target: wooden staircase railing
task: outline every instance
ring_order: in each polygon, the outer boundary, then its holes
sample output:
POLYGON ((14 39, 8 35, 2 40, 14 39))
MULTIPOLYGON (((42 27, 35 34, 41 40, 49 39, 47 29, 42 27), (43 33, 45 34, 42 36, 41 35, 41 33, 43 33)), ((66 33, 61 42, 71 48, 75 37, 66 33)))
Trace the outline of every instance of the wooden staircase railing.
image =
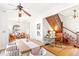
POLYGON ((71 32, 76 35, 76 33, 69 29, 63 26, 63 29, 65 29, 71 32))
POLYGON ((68 41, 69 44, 74 45, 77 43, 77 34, 71 30, 65 27, 63 27, 63 38, 68 41))

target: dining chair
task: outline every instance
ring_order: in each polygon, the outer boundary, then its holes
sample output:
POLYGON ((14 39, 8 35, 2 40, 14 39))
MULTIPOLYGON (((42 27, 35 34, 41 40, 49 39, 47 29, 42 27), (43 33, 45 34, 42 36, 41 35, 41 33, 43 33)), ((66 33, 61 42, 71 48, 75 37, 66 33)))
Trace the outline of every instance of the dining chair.
POLYGON ((16 45, 9 45, 11 46, 7 47, 5 51, 7 57, 8 56, 19 56, 19 48, 18 50, 16 45))
POLYGON ((46 50, 43 48, 38 47, 33 49, 32 48, 30 55, 31 56, 44 56, 46 54, 46 50))

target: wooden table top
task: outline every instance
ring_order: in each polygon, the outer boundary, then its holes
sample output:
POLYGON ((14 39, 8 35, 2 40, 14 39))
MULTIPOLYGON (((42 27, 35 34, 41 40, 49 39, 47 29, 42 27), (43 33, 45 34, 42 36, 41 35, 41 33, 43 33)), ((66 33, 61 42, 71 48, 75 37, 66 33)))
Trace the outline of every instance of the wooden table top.
POLYGON ((17 47, 18 47, 20 52, 23 53, 29 51, 31 49, 22 41, 18 41, 17 43, 17 47))
MULTIPOLYGON (((30 51, 31 51, 32 48, 31 48, 22 41, 24 39, 20 40, 22 39, 19 40, 16 42, 17 46, 18 47, 20 52, 23 53, 30 51)), ((28 40, 36 44, 36 46, 37 44, 39 48, 40 47, 44 45, 43 43, 37 40, 36 40, 30 39, 32 40, 28 40)), ((27 42, 26 41, 26 43, 27 43, 27 42)))
POLYGON ((41 42, 42 41, 30 39, 30 41, 31 41, 39 45, 39 46, 43 46, 45 44, 41 42))

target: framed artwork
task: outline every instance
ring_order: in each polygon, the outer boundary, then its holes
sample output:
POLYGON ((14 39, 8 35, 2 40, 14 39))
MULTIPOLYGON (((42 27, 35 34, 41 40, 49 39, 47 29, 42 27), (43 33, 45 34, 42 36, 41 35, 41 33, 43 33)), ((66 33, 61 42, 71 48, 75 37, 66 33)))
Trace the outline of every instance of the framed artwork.
POLYGON ((38 23, 37 26, 37 30, 40 30, 40 23, 38 23))
POLYGON ((37 36, 40 36, 41 35, 39 30, 38 32, 37 30, 37 36))
POLYGON ((41 27, 41 24, 39 22, 37 25, 37 36, 40 36, 41 35, 40 31, 41 27))
POLYGON ((20 30, 20 25, 13 25, 13 29, 12 27, 13 32, 16 32, 20 30))

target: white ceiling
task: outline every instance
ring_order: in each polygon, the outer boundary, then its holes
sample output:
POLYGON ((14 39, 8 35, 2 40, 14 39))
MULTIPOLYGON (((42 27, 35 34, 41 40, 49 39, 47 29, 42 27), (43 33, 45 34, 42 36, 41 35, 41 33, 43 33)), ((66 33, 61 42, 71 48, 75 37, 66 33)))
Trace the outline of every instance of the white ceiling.
POLYGON ((68 0, 70 1, 66 0, 1 0, 0 3, 19 3, 17 2, 26 3, 79 3, 79 1, 77 0, 68 0))
MULTIPOLYGON (((24 8, 27 12, 31 13, 32 16, 38 16, 45 15, 47 13, 48 15, 49 11, 53 11, 51 12, 53 13, 58 11, 59 12, 64 9, 68 7, 73 6, 75 4, 62 3, 22 3, 22 6, 24 6, 24 8)), ((15 5, 16 6, 19 4, 9 4, 5 3, 7 4, 0 4, 0 12, 3 12, 8 13, 11 18, 12 16, 16 15, 16 12, 18 11, 12 9, 16 9, 15 5), (11 6, 12 5, 14 6, 11 6), (5 11, 6 9, 6 12, 5 11), (11 14, 12 14, 12 15, 11 16, 11 14)))

